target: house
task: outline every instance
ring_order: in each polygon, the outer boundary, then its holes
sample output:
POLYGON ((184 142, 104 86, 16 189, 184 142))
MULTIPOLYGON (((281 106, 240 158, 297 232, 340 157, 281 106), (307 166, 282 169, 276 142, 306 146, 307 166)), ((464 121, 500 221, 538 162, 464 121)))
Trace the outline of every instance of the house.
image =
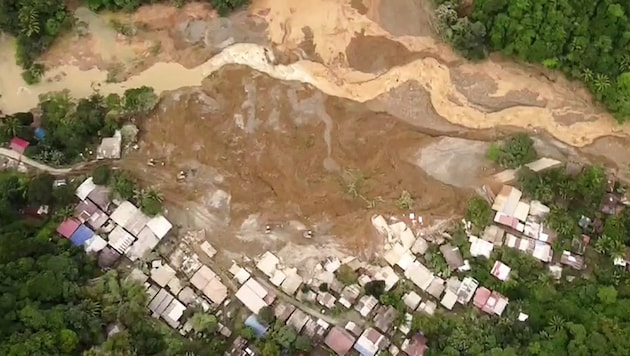
POLYGON ((449 289, 447 289, 440 303, 446 308, 451 311, 453 307, 454 306, 458 299, 458 295, 454 292, 449 289))
POLYGON ((113 266, 116 262, 122 255, 117 251, 111 247, 106 247, 102 250, 101 250, 98 256, 98 264, 100 268, 107 269, 113 266))
POLYGON ((374 276, 374 280, 381 280, 385 282, 385 291, 389 291, 397 284, 400 278, 396 272, 390 266, 386 266, 378 270, 374 276))
POLYGON ((186 305, 191 305, 195 302, 196 302, 198 298, 192 288, 191 288, 187 286, 183 288, 180 291, 177 296, 179 300, 183 302, 186 305))
POLYGON ((135 261, 143 258, 158 245, 159 241, 155 235, 149 229, 145 227, 137 235, 137 239, 125 253, 131 261, 135 261))
POLYGON ((522 196, 522 192, 514 187, 507 185, 503 185, 499 193, 496 197, 492 206, 492 210, 507 216, 514 217, 516 212, 519 205, 520 200, 522 196))
POLYGON ((583 257, 578 255, 574 255, 570 252, 565 250, 562 254, 560 259, 560 263, 564 265, 574 268, 572 269, 581 270, 585 268, 585 261, 583 257))
POLYGON ((96 204, 89 200, 83 200, 75 207, 74 211, 74 215, 78 220, 96 230, 101 228, 109 219, 108 215, 99 208, 96 204))
POLYGON ((107 241, 106 241, 98 235, 94 234, 90 239, 85 242, 84 246, 85 250, 87 253, 94 252, 98 252, 104 249, 107 245, 107 241))
POLYGON ((185 305, 175 298, 174 298, 161 316, 166 322, 170 326, 175 329, 179 327, 180 323, 180 319, 182 318, 183 314, 186 309, 185 305))
POLYGON ((584 255, 587 246, 589 245, 590 241, 590 237, 586 235, 582 235, 581 238, 576 238, 578 237, 573 238, 571 244, 571 251, 576 254, 579 255, 584 255))
POLYGON ((497 212, 494 218, 494 222, 505 226, 523 233, 524 229, 524 224, 520 223, 518 219, 515 217, 504 214, 500 212, 497 212))
POLYGON ((495 245, 492 243, 482 239, 475 236, 470 236, 469 240, 470 244, 470 254, 474 257, 483 256, 489 259, 495 245))
POLYGON ((406 306, 410 309, 415 311, 421 301, 421 297, 414 291, 410 291, 412 292, 408 292, 403 295, 403 301, 406 306))
POLYGON ((274 286, 279 287, 286 278, 286 276, 281 270, 277 270, 277 268, 273 273, 273 274, 269 280, 274 286))
POLYGON ((445 289, 445 282, 442 278, 438 277, 435 277, 431 282, 429 286, 426 290, 427 293, 431 295, 437 299, 439 299, 441 295, 445 289))
POLYGON ((250 274, 246 269, 241 267, 238 264, 234 263, 233 264, 228 271, 232 274, 239 284, 243 284, 244 283, 250 278, 250 274))
POLYGON ((473 299, 473 305, 488 314, 494 314, 500 316, 505 309, 508 303, 508 299, 503 296, 495 291, 491 291, 485 287, 481 287, 477 289, 477 290, 473 299))
POLYGON ((83 224, 81 224, 75 231, 71 236, 70 239, 71 243, 76 246, 82 246, 89 240, 94 236, 94 233, 90 228, 83 224))
POLYGON ((360 326, 355 323, 351 321, 348 321, 345 326, 345 330, 349 331, 353 336, 358 337, 362 334, 363 330, 360 326))
POLYGON ((56 230, 60 235, 68 239, 70 239, 70 238, 74 232, 78 229, 81 224, 78 220, 71 218, 64 220, 61 224, 60 224, 56 230))
POLYGON ((103 138, 100 145, 98 146, 96 158, 100 160, 101 159, 121 159, 121 150, 122 138, 120 130, 116 130, 116 131, 113 137, 103 138))
POLYGON ((440 246, 440 250, 444 257, 451 270, 456 270, 464 266, 464 261, 458 247, 455 247, 449 244, 444 245, 440 246))
POLYGON ((615 215, 619 213, 623 208, 620 201, 619 197, 611 193, 607 193, 604 197, 601 204, 600 209, 601 212, 608 215, 615 215))
POLYGON ((327 292, 319 292, 317 298, 318 303, 325 307, 326 308, 330 309, 334 307, 336 302, 336 298, 334 296, 327 292))
POLYGON ((457 302, 465 306, 472 298, 475 292, 479 285, 478 281, 473 278, 469 277, 465 277, 456 292, 457 296, 457 302))
POLYGON ((105 212, 107 211, 111 203, 111 199, 110 198, 111 194, 111 190, 109 187, 97 185, 91 190, 87 196, 87 200, 88 199, 98 206, 99 208, 105 212))
POLYGON ((411 356, 423 356, 427 349, 427 341, 425 336, 421 333, 418 333, 409 339, 405 339, 401 345, 401 349, 406 355, 411 356))
POLYGON ((505 230, 495 225, 491 225, 486 227, 482 235, 482 239, 496 246, 502 246, 505 234, 505 230))
POLYGON ((174 299, 175 299, 173 295, 168 292, 167 290, 162 288, 158 292, 150 301, 148 308, 152 312, 153 316, 159 318, 163 314, 174 299))
POLYGON ((296 307, 292 304, 280 302, 275 304, 274 310, 274 314, 276 318, 276 320, 285 323, 290 316, 296 309, 296 307))
POLYGON ((10 149, 17 152, 21 155, 23 155, 27 148, 29 147, 30 143, 27 141, 21 138, 17 137, 13 137, 10 141, 10 149))
POLYGON ((548 215, 550 211, 550 208, 539 201, 535 200, 534 200, 530 202, 530 204, 529 215, 538 219, 542 219, 548 215))
MULTIPOLYGON (((123 227, 134 236, 138 236, 141 231, 145 228, 149 220, 149 217, 143 213, 140 209, 135 209, 130 218, 126 222, 123 227)), ((148 229, 150 234, 154 234, 149 229, 148 229)))
POLYGON ((389 344, 389 340, 383 335, 374 328, 367 328, 361 335, 354 345, 354 349, 362 356, 372 356, 376 355, 379 351, 385 349, 389 344))
POLYGON ((287 325, 292 326, 296 331, 296 332, 300 333, 302 329, 310 319, 310 317, 304 312, 300 309, 296 309, 291 315, 287 321, 287 325))
POLYGON ((369 295, 365 295, 360 298, 358 302, 355 306, 355 310, 363 317, 367 317, 376 306, 378 304, 378 300, 373 296, 369 295))
POLYGON ((336 354, 340 356, 344 356, 348 354, 352 348, 356 339, 352 334, 339 326, 334 326, 330 331, 323 342, 336 354))
POLYGON ((205 241, 200 245, 200 249, 210 258, 213 258, 216 254, 217 252, 215 248, 207 241, 205 241))
POLYGON ((128 224, 134 217, 139 210, 138 208, 128 201, 124 201, 111 213, 110 217, 115 223, 122 227, 128 224))
POLYGON ((406 252, 408 252, 408 249, 405 249, 403 245, 399 243, 392 244, 390 249, 385 251, 383 255, 383 257, 387 262, 390 266, 395 266, 406 252))
POLYGON ((405 271, 404 275, 422 290, 426 290, 430 285, 432 281, 435 277, 431 271, 426 267, 420 263, 421 262, 416 261, 405 271))
POLYGON ((284 271, 286 277, 280 286, 283 291, 290 296, 294 295, 303 282, 303 278, 297 273, 297 269, 293 268, 294 269, 288 269, 284 271))
POLYGON ((278 257, 276 257, 272 252, 266 251, 261 257, 256 266, 256 268, 263 272, 266 276, 270 278, 274 275, 276 268, 280 261, 278 257))
POLYGON ((149 220, 146 225, 155 235, 160 240, 164 238, 173 227, 171 223, 162 215, 158 214, 149 220))
POLYGON ((228 292, 227 287, 223 284, 218 276, 210 268, 203 264, 200 269, 195 272, 190 281, 193 286, 199 290, 211 301, 216 304, 221 304, 227 297, 228 292))
POLYGON ((373 319, 375 327, 386 335, 391 328, 392 328, 394 321, 398 315, 397 311, 394 307, 390 306, 381 306, 377 311, 373 319))
POLYGON ((153 268, 150 272, 150 276, 153 281, 158 285, 163 288, 167 286, 171 279, 175 278, 176 272, 172 267, 167 264, 161 264, 158 268, 153 268))
POLYGON ((270 305, 265 300, 269 294, 267 290, 254 279, 251 278, 241 286, 235 295, 238 300, 242 303, 251 311, 256 314, 264 307, 270 305))
POLYGON ((509 277, 510 276, 511 268, 503 263, 499 261, 495 261, 490 273, 497 278, 502 281, 506 281, 509 277))
POLYGON ((123 255, 131 246, 135 240, 135 237, 125 230, 118 224, 110 233, 108 239, 108 244, 117 251, 123 255))
POLYGON ((410 249, 415 241, 415 237, 413 231, 409 228, 405 222, 400 221, 393 224, 389 225, 390 230, 392 234, 393 239, 398 241, 402 244, 405 249, 410 249))
POLYGON ((348 286, 344 287, 340 295, 339 302, 342 305, 347 308, 351 308, 358 298, 362 291, 361 287, 357 284, 353 284, 348 286))
POLYGON ((418 255, 424 255, 428 249, 429 245, 427 241, 423 238, 422 237, 418 237, 414 243, 411 248, 411 252, 418 255))

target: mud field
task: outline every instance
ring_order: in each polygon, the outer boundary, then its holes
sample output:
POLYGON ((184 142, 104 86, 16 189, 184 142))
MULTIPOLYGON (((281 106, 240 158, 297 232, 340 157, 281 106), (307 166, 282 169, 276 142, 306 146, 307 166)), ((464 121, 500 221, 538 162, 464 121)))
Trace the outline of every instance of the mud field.
POLYGON ((325 256, 352 252, 369 256, 381 246, 368 227, 371 214, 402 214, 396 202, 404 190, 414 198, 413 211, 423 216, 427 224, 461 213, 465 198, 491 169, 482 155, 487 143, 515 131, 526 130, 539 135, 539 148, 553 156, 583 159, 604 159, 628 177, 630 127, 620 126, 596 105, 583 87, 537 67, 524 66, 496 56, 481 63, 468 63, 454 53, 435 34, 429 0, 253 0, 251 7, 222 19, 205 3, 189 3, 180 9, 163 5, 144 6, 133 14, 94 14, 82 7, 73 9, 79 22, 76 31, 60 38, 43 60, 47 68, 45 81, 35 86, 25 85, 13 58, 13 39, 0 38, 0 111, 13 112, 34 108, 41 93, 68 88, 75 97, 87 96, 96 89, 105 94, 147 84, 163 95, 157 111, 141 122, 140 150, 129 153, 119 164, 136 172, 145 184, 158 186, 164 192, 169 215, 183 230, 202 227, 226 260, 244 253, 252 255, 269 248, 278 251, 285 260, 298 264, 325 256), (311 241, 301 237, 306 228, 317 232, 311 241), (175 178, 180 171, 187 172, 187 180, 178 183, 175 178), (164 162, 164 166, 148 167, 148 159, 164 162), (274 226, 273 234, 263 234, 266 223, 274 226))

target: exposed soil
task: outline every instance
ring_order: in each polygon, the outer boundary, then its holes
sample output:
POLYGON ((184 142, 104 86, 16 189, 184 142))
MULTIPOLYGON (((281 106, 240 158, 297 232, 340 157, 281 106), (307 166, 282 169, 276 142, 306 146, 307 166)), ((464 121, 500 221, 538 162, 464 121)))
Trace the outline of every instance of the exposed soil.
MULTIPOLYGON (((223 219, 209 218, 204 223, 220 220, 225 229, 219 238, 223 246, 229 246, 229 242, 246 221, 254 219, 260 235, 266 221, 279 222, 299 221, 309 228, 316 227, 317 235, 330 235, 347 248, 360 252, 374 248, 374 241, 365 229, 373 213, 400 213, 396 200, 405 189, 415 198, 414 211, 425 216, 427 224, 435 218, 445 218, 462 207, 461 192, 434 180, 412 164, 410 158, 423 145, 430 143, 433 139, 416 131, 409 125, 387 114, 370 112, 361 105, 342 99, 328 97, 311 87, 295 82, 281 82, 242 67, 231 67, 220 70, 205 81, 201 90, 176 93, 163 101, 157 114, 145 121, 140 151, 130 154, 124 165, 164 191, 167 200, 183 207, 190 201, 222 211, 223 219), (148 169, 144 163, 150 158, 166 161, 164 167, 148 169), (192 173, 185 184, 177 183, 175 177, 180 170, 192 173), (354 184, 360 197, 356 197, 348 190, 354 184), (218 188, 227 193, 217 193, 218 188)), ((302 237, 288 241, 305 242, 302 237)))
MULTIPOLYGON (((369 4, 364 12, 358 11, 362 14, 366 14, 369 18, 378 23, 381 27, 394 36, 430 36, 434 34, 432 9, 431 0, 366 0, 365 2, 369 4)), ((353 6, 358 10, 360 8, 353 6)))
POLYGON ((357 33, 352 39, 345 51, 347 60, 349 64, 352 68, 365 73, 381 73, 397 66, 403 65, 419 58, 423 58, 423 54, 409 51, 403 44, 381 36, 367 36, 363 33, 357 33))

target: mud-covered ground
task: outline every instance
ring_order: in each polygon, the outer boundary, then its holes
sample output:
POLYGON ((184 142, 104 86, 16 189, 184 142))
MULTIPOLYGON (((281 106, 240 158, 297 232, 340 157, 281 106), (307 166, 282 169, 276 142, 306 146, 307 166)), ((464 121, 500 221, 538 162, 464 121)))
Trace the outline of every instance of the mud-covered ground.
POLYGON ((535 66, 524 66, 496 56, 481 63, 467 63, 442 42, 435 32, 428 0, 254 0, 248 9, 220 19, 206 3, 189 3, 180 9, 165 5, 144 6, 132 14, 94 14, 83 8, 74 9, 79 29, 59 39, 43 60, 48 69, 44 83, 26 87, 14 62, 10 38, 0 38, 0 110, 11 112, 33 108, 40 93, 68 88, 75 97, 88 95, 96 88, 103 93, 121 92, 130 87, 148 85, 164 95, 155 113, 141 122, 140 150, 128 154, 120 164, 134 171, 146 184, 159 186, 165 195, 169 215, 182 230, 202 227, 224 260, 269 249, 278 251, 287 262, 299 266, 322 257, 351 252, 369 256, 382 245, 368 227, 371 214, 402 214, 396 202, 404 190, 414 198, 413 211, 429 224, 461 212, 467 195, 493 170, 483 156, 488 143, 515 131, 527 130, 539 136, 538 146, 544 153, 558 158, 595 159, 619 167, 622 175, 629 173, 628 137, 630 129, 619 126, 595 104, 582 86, 535 66), (306 228, 317 232, 312 240, 301 237, 306 228), (163 161, 165 166, 148 167, 148 159, 163 161), (180 170, 188 173, 185 182, 175 180, 180 170), (273 234, 264 234, 265 224, 274 224, 273 234))

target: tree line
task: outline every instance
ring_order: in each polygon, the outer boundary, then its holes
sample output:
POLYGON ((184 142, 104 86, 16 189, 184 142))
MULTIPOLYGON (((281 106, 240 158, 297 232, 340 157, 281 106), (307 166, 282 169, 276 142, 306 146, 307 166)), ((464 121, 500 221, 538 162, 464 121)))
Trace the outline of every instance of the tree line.
POLYGON ((437 0, 436 14, 441 31, 445 38, 466 57, 473 59, 482 59, 491 51, 497 51, 529 62, 543 64, 546 68, 562 70, 568 77, 583 81, 597 99, 603 103, 615 116, 619 122, 625 122, 630 116, 630 23, 627 18, 630 11, 630 2, 619 0, 588 1, 584 0, 475 0, 468 16, 464 16, 461 0, 437 0))
MULTIPOLYGON (((2 0, 0 4, 0 31, 5 32, 15 37, 17 41, 16 56, 16 63, 25 69, 22 75, 25 81, 30 84, 37 83, 45 71, 42 63, 37 63, 37 59, 52 45, 57 36, 70 29, 74 24, 75 20, 63 1, 53 0, 2 0)), ((163 2, 158 0, 83 0, 82 3, 94 11, 106 10, 111 11, 133 11, 142 5, 163 2)), ((247 4, 249 0, 207 0, 222 16, 236 9, 247 4)), ((183 4, 184 0, 179 0, 178 4, 183 4)))

